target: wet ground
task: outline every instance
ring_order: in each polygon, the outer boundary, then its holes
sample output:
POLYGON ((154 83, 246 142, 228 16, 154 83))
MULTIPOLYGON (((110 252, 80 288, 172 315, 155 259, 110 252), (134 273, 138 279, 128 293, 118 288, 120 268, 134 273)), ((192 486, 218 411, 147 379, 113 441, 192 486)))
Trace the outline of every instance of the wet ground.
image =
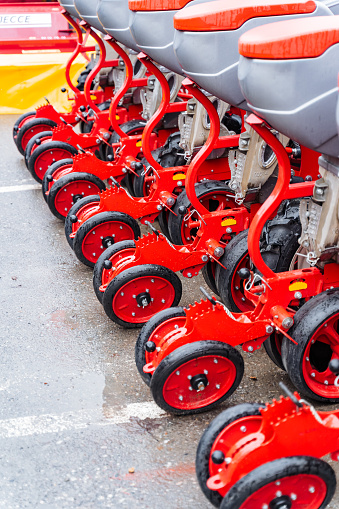
MULTIPOLYGON (((0 507, 8 509, 38 508, 80 508, 199 509, 211 507, 200 491, 196 481, 194 463, 196 447, 202 432, 216 415, 228 406, 247 401, 266 401, 281 395, 278 384, 280 379, 290 386, 287 375, 273 365, 263 350, 253 354, 245 354, 245 374, 240 387, 229 401, 213 412, 192 417, 175 417, 165 414, 154 404, 149 390, 141 380, 134 363, 134 348, 137 332, 123 330, 109 320, 95 297, 92 287, 92 271, 78 262, 66 241, 62 223, 51 214, 42 197, 40 187, 31 177, 11 138, 11 129, 16 117, 4 116, 0 118, 1 151, 0 166, 0 260, 1 358, 0 381, 0 507)), ((199 285, 202 281, 185 279, 182 304, 186 305, 200 298, 199 285)), ((339 509, 339 490, 330 507, 339 509)))

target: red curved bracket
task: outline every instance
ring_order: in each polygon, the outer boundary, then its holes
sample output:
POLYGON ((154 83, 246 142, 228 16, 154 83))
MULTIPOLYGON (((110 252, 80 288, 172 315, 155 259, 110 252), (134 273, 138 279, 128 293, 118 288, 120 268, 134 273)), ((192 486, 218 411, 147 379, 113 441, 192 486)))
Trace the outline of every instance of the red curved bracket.
POLYGON ((220 130, 220 121, 218 113, 211 101, 206 96, 198 87, 194 82, 189 79, 184 79, 183 85, 203 106, 206 109, 210 119, 210 132, 207 140, 203 147, 193 159, 189 166, 185 183, 185 189, 189 200, 197 212, 202 215, 209 213, 208 209, 201 204, 196 195, 195 186, 199 169, 202 164, 207 158, 214 148, 219 136, 220 130))
POLYGON ((125 94, 131 86, 133 77, 133 67, 130 59, 128 55, 116 41, 112 37, 108 36, 105 39, 124 61, 126 68, 126 76, 123 84, 114 96, 110 106, 109 113, 109 118, 112 125, 114 131, 122 138, 126 137, 126 133, 122 130, 117 120, 117 116, 116 112, 120 101, 125 94))
POLYGON ((78 40, 77 45, 67 63, 65 72, 66 76, 66 80, 69 87, 73 92, 76 96, 80 94, 80 92, 73 84, 70 77, 70 70, 73 63, 78 56, 81 52, 83 43, 83 35, 81 29, 79 25, 70 15, 67 11, 63 11, 62 13, 70 25, 73 27, 77 34, 78 40))
POLYGON ((152 117, 147 123, 142 136, 142 148, 144 156, 152 167, 157 171, 162 171, 163 169, 159 163, 154 159, 150 149, 150 138, 154 129, 166 113, 170 104, 170 89, 166 78, 156 65, 152 62, 148 56, 141 52, 138 57, 140 61, 144 64, 148 71, 158 79, 160 83, 162 91, 162 100, 157 110, 152 117))
POLYGON ((100 36, 86 24, 81 24, 89 29, 90 34, 99 46, 100 54, 99 60, 90 73, 87 78, 84 87, 84 93, 89 106, 94 112, 99 113, 100 111, 94 102, 91 97, 91 86, 94 79, 105 65, 106 57, 106 48, 104 43, 100 36))
POLYGON ((270 131, 263 121, 252 114, 245 120, 264 140, 272 149, 277 157, 279 167, 278 178, 275 186, 271 194, 263 204, 253 219, 250 226, 248 238, 248 249, 250 257, 256 267, 266 278, 275 277, 275 273, 265 264, 260 252, 260 239, 261 233, 266 222, 277 209, 288 191, 291 174, 291 168, 289 159, 286 151, 284 147, 276 137, 270 131))

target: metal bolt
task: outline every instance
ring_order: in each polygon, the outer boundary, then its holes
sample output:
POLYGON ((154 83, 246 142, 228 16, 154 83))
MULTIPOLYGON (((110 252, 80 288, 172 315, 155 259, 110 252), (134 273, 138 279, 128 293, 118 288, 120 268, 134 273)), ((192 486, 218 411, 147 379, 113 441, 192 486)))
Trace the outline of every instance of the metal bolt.
POLYGON ((124 227, 120 226, 120 230, 124 229, 122 228, 124 227))
POLYGON ((149 293, 149 289, 144 290, 148 293, 149 293))
POLYGON ((275 495, 277 496, 275 497, 281 497, 282 496, 282 492, 281 491, 277 491, 275 495))
POLYGON ((204 370, 204 374, 207 375, 208 374, 208 370, 204 370))
POLYGON ((310 362, 309 361, 309 357, 306 357, 306 361, 310 362))
POLYGON ((218 363, 218 360, 216 359, 215 358, 213 362, 216 364, 218 363))
POLYGON ((309 489, 310 494, 311 493, 314 493, 315 491, 315 489, 312 485, 309 489))
POLYGON ((215 257, 219 258, 224 254, 224 250, 223 248, 219 246, 220 247, 215 248, 214 253, 213 253, 215 257))
POLYGON ((216 384, 216 389, 220 389, 220 384, 216 384))
POLYGON ((235 289, 238 290, 239 290, 239 286, 235 286, 235 289))
POLYGON ((180 395, 179 398, 180 401, 183 401, 183 396, 180 395))
POLYGON ((241 426, 240 431, 244 433, 247 431, 247 430, 246 426, 241 426))
POLYGON ((162 210, 162 205, 158 204, 160 205, 157 205, 157 210, 160 211, 162 210))
POLYGON ((232 234, 232 228, 228 227, 226 229, 226 233, 230 234, 231 232, 232 234))
POLYGON ((249 346, 248 349, 249 352, 252 352, 253 351, 253 347, 251 346, 249 346))
POLYGON ((192 386, 189 386, 189 390, 192 391, 193 390, 192 386))
POLYGON ((286 317, 282 322, 282 327, 286 329, 287 329, 291 328, 294 322, 294 319, 291 317, 286 317))
POLYGON ((189 273, 187 273, 187 277, 190 278, 192 277, 192 275, 189 271, 189 273))
POLYGON ((182 181, 178 181, 177 184, 177 186, 182 187, 180 186, 184 186, 183 185, 182 181))
POLYGON ((314 377, 316 376, 314 372, 312 372, 311 375, 311 377, 315 378, 314 377))
POLYGON ((232 458, 228 457, 225 458, 225 463, 228 464, 230 464, 232 462, 232 458))
POLYGON ((124 296, 124 292, 120 292, 122 293, 119 295, 124 296))
POLYGON ((296 299, 300 300, 302 297, 302 293, 298 291, 294 293, 294 295, 295 299, 296 299))
POLYGON ((96 253, 92 253, 92 254, 95 258, 96 254, 96 253))
POLYGON ((328 385, 329 381, 328 383, 328 380, 325 380, 324 383, 326 385, 328 385))
POLYGON ((135 316, 135 312, 132 312, 132 316, 135 316))
POLYGON ((164 303, 166 302, 165 299, 162 299, 161 302, 164 303))
POLYGON ((208 260, 208 256, 207 255, 203 255, 202 257, 202 261, 205 262, 209 261, 208 260))
POLYGON ((136 298, 136 295, 131 296, 134 298, 136 298))
POLYGON ((187 378, 190 380, 192 379, 192 376, 190 375, 189 374, 187 378))
POLYGON ((180 328, 179 327, 177 324, 173 327, 176 329, 180 328))
POLYGON ((273 327, 269 325, 267 326, 266 327, 266 332, 267 334, 271 334, 273 331, 273 327))
POLYGON ((244 303, 246 301, 245 297, 242 297, 241 299, 244 303))
POLYGON ((297 499, 297 495, 293 493, 290 495, 291 500, 296 500, 297 499))
POLYGON ((176 371, 176 375, 180 375, 180 371, 176 371))
POLYGON ((151 279, 151 283, 154 283, 154 279, 151 279))
POLYGON ((67 192, 67 189, 64 189, 64 192, 67 192))
POLYGON ((262 507, 262 509, 269 509, 269 506, 267 504, 263 504, 262 507))

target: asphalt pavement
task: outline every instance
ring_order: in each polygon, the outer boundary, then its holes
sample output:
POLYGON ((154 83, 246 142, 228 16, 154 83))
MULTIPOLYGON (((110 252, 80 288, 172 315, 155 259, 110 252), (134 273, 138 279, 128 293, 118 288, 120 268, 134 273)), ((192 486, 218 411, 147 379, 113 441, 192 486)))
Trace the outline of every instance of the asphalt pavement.
MULTIPOLYGON (((135 330, 124 330, 108 320, 92 289, 92 271, 77 260, 66 241, 62 222, 51 214, 42 197, 40 186, 33 180, 13 142, 11 132, 16 116, 1 116, 0 121, 1 150, 0 165, 0 338, 1 365, 0 374, 0 507, 8 509, 39 508, 76 508, 201 509, 211 507, 200 490, 195 477, 195 453, 200 436, 211 420, 223 409, 242 402, 269 401, 281 394, 278 384, 281 379, 291 388, 287 375, 274 366, 262 349, 254 354, 245 354, 245 375, 239 388, 232 397, 215 411, 196 416, 174 417, 161 411, 154 403, 149 390, 140 379, 134 360, 135 330)), ((191 280, 184 279, 183 306, 200 298, 199 285, 203 283, 201 277, 191 280)), ((339 489, 329 508, 339 509, 339 489)), ((339 468, 331 461, 338 475, 339 468)))

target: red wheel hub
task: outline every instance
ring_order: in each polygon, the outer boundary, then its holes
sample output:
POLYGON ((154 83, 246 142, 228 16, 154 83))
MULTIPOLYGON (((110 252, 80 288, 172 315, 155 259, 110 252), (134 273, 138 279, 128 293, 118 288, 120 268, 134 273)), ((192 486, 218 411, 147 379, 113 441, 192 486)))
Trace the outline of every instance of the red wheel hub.
POLYGON ((114 313, 121 319, 127 322, 136 323, 143 323, 150 319, 156 313, 171 306, 175 296, 175 292, 171 283, 166 279, 156 276, 144 276, 125 283, 114 296, 112 304, 114 313))
POLYGON ((118 221, 108 221, 98 225, 91 230, 89 232, 85 237, 82 244, 82 251, 85 257, 91 262, 95 263, 104 250, 111 244, 126 240, 134 240, 134 233, 132 228, 124 222, 118 221))
POLYGON ((51 126, 43 125, 37 125, 39 126, 34 126, 25 133, 22 138, 21 145, 24 151, 26 149, 27 145, 31 139, 33 137, 36 135, 45 131, 49 131, 51 130, 51 126))
MULTIPOLYGON (((236 420, 223 429, 214 442, 210 452, 209 467, 210 477, 217 475, 222 470, 226 470, 228 465, 224 462, 221 464, 217 464, 212 461, 212 454, 216 451, 222 451, 226 458, 228 455, 228 451, 240 440, 253 433, 257 433, 260 428, 262 421, 262 415, 255 415, 251 416, 247 416, 236 420)), ((229 488, 229 487, 218 490, 218 492, 224 497, 229 488)))
POLYGON ((232 279, 231 286, 231 292, 233 300, 235 304, 239 309, 242 312, 250 311, 254 309, 254 304, 244 296, 244 287, 245 281, 239 277, 238 271, 242 268, 250 268, 250 258, 247 253, 242 259, 234 272, 232 279))
POLYGON ((94 215, 99 212, 99 202, 92 202, 94 203, 89 203, 85 205, 78 211, 76 215, 78 219, 78 221, 74 223, 72 223, 72 231, 71 236, 74 238, 77 231, 81 225, 83 223, 90 217, 94 215))
POLYGON ((66 217, 70 209, 77 201, 85 196, 99 194, 100 190, 98 186, 92 183, 85 180, 78 180, 69 183, 62 187, 56 195, 54 204, 57 211, 62 215, 66 217))
POLYGON ((133 256, 135 252, 135 248, 128 248, 120 250, 108 259, 112 262, 112 268, 110 269, 103 268, 101 276, 101 279, 102 285, 107 285, 110 280, 112 279, 113 273, 113 269, 120 260, 128 258, 133 256))
POLYGON ((53 178, 53 180, 49 182, 48 183, 48 193, 55 182, 55 181, 59 179, 63 176, 69 173, 70 173, 70 169, 72 168, 72 165, 68 164, 64 166, 63 166, 54 172, 52 176, 53 178))
MULTIPOLYGON (((230 195, 230 190, 226 193, 230 196, 227 196, 223 193, 217 192, 212 192, 199 199, 205 208, 211 212, 216 211, 226 210, 237 206, 234 200, 230 195)), ((181 228, 181 235, 184 245, 192 243, 200 226, 201 221, 197 213, 195 211, 191 216, 189 209, 187 215, 187 220, 183 220, 181 228)), ((226 235, 224 240, 229 241, 232 237, 226 235)))
POLYGON ((295 509, 319 509, 327 494, 327 486, 323 479, 315 475, 305 474, 299 474, 282 478, 275 482, 270 483, 260 489, 254 493, 241 505, 239 509, 273 509, 282 507, 282 501, 286 501, 285 506, 295 509))
MULTIPOLYGON (((183 327, 186 321, 186 316, 178 316, 167 320, 162 323, 153 331, 148 340, 149 341, 154 343, 157 347, 161 345, 161 348, 164 348, 168 340, 172 337, 173 333, 176 333, 179 328, 183 327)), ((150 363, 154 360, 158 353, 156 349, 152 352, 145 351, 145 356, 146 364, 150 363)))
POLYGON ((308 386, 313 392, 320 396, 327 398, 339 398, 339 388, 334 385, 336 377, 330 370, 328 365, 331 359, 339 358, 339 312, 323 323, 310 339, 305 350, 303 360, 303 375, 308 386))
POLYGON ((233 363, 225 357, 219 356, 207 355, 188 361, 182 365, 169 376, 164 385, 163 390, 163 396, 166 403, 175 408, 185 410, 191 410, 207 406, 218 400, 227 393, 232 386, 236 376, 236 369, 233 363))
POLYGON ((38 156, 35 162, 35 172, 39 179, 43 179, 44 175, 49 167, 54 162, 59 160, 68 158, 72 156, 68 150, 56 148, 51 148, 53 149, 45 151, 40 155, 38 156))

